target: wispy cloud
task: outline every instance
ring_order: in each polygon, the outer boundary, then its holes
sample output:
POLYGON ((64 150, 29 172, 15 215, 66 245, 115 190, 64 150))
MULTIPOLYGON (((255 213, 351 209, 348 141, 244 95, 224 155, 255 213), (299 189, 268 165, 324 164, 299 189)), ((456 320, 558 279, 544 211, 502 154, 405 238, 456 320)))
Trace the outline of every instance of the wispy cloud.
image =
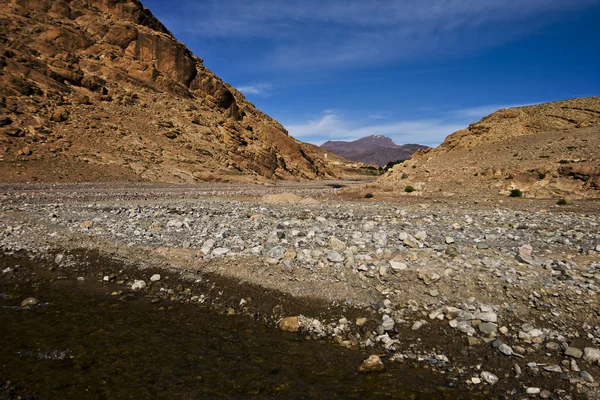
POLYGON ((369 114, 368 117, 370 119, 379 120, 383 119, 387 119, 388 117, 382 113, 371 113, 373 114, 369 114))
POLYGON ((246 95, 267 95, 272 89, 272 85, 265 83, 261 83, 257 84, 247 85, 238 86, 237 89, 241 92, 246 95))
POLYGON ((291 135, 301 140, 319 144, 329 140, 355 140, 367 136, 377 134, 387 136, 393 139, 395 143, 401 144, 410 143, 417 143, 432 146, 439 145, 447 135, 465 127, 465 125, 452 124, 436 119, 410 120, 398 120, 383 124, 374 124, 346 119, 337 114, 331 113, 323 113, 320 117, 296 124, 283 124, 291 135))
POLYGON ((184 18, 175 26, 169 26, 176 32, 188 31, 196 36, 221 40, 259 40, 262 44, 253 64, 261 67, 294 69, 360 65, 372 65, 392 60, 412 59, 441 54, 452 54, 498 45, 532 31, 569 11, 598 5, 598 0, 520 0, 517 5, 511 0, 327 0, 306 0, 299 2, 284 0, 206 0, 199 2, 190 0, 185 5, 185 17, 169 15, 163 16, 168 20, 184 18))

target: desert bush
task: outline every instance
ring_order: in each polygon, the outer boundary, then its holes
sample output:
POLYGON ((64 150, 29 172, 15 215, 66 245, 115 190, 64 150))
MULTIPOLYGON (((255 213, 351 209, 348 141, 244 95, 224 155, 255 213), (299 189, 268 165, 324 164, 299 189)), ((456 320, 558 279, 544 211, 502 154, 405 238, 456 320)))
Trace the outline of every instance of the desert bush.
POLYGON ((509 197, 515 197, 513 198, 521 197, 523 196, 523 192, 519 189, 514 189, 512 190, 511 191, 509 197))
POLYGON ((372 198, 375 196, 371 193, 366 193, 364 197, 368 199, 372 198))
POLYGON ((565 198, 560 198, 557 202, 556 204, 559 205, 567 205, 568 203, 565 198))
POLYGON ((405 187, 404 190, 406 193, 410 193, 414 191, 415 190, 413 186, 408 185, 408 186, 405 187))

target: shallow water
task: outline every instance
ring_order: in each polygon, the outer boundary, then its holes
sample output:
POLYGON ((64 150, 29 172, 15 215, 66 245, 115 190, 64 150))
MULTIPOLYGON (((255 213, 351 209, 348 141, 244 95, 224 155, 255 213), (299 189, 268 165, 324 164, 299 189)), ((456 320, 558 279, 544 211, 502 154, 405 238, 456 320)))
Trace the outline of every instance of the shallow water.
MULTIPOLYGON (((358 366, 369 354, 361 351, 343 349, 325 341, 307 341, 294 334, 280 332, 248 317, 219 315, 207 308, 189 304, 172 304, 173 309, 158 310, 162 304, 152 304, 140 294, 125 301, 108 295, 101 283, 77 283, 74 279, 18 285, 0 279, 0 320, 0 385, 6 380, 19 393, 46 399, 188 399, 253 397, 308 398, 388 398, 411 399, 462 398, 466 396, 446 387, 444 376, 398 364, 388 363, 385 373, 363 374, 357 372, 358 366), (43 303, 28 311, 17 307, 21 300, 33 295, 43 303)), ((11 398, 10 389, 0 390, 0 398, 11 398)))

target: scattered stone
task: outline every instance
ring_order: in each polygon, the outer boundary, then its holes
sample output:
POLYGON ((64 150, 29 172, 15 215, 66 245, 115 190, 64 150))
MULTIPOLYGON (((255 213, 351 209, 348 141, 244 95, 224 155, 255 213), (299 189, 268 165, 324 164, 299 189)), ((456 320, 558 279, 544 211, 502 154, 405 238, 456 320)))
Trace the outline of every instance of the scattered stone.
POLYGON ((388 315, 384 315, 383 318, 382 326, 385 331, 389 331, 393 329, 395 324, 395 323, 394 319, 390 318, 388 315))
POLYGON ((371 355, 360 365, 359 370, 360 372, 367 373, 376 372, 380 372, 385 370, 385 366, 378 355, 371 355))
POLYGON ((588 362, 591 363, 598 363, 600 360, 600 350, 596 348, 586 347, 583 352, 583 359, 588 362))
POLYGON ((147 286, 146 285, 145 281, 141 280, 135 280, 131 287, 132 290, 134 291, 138 291, 143 289, 147 286))
POLYGON ((151 276, 150 281, 152 282, 156 282, 161 280, 161 275, 159 274, 155 274, 151 276))
POLYGON ((216 248, 212 250, 211 254, 216 257, 223 256, 224 256, 230 252, 230 249, 228 248, 216 248))
POLYGON ((526 389, 526 393, 529 394, 540 394, 541 390, 540 388, 534 387, 529 387, 526 389))
POLYGON ((421 321, 415 321, 413 324, 411 329, 414 331, 418 330, 427 322, 419 320, 421 321))
POLYGON ((570 356, 579 359, 583 356, 583 351, 580 349, 573 347, 567 347, 564 352, 565 356, 570 356))
POLYGON ((481 333, 485 335, 489 335, 496 334, 498 330, 498 326, 495 324, 486 322, 484 323, 479 324, 478 328, 481 333))
POLYGON ((32 297, 28 297, 21 302, 21 307, 24 308, 29 308, 34 306, 38 304, 38 300, 36 298, 32 297))
POLYGON ((334 250, 331 250, 327 252, 327 259, 331 262, 342 262, 344 261, 344 257, 338 252, 334 250))
POLYGON ((502 343, 498 348, 499 351, 503 354, 507 356, 509 356, 513 355, 513 349, 509 345, 502 343))
POLYGON ((201 248, 201 252, 205 255, 209 255, 211 252, 215 244, 215 240, 211 239, 209 239, 205 241, 201 248))
POLYGON ((491 385, 495 385, 498 382, 499 378, 495 375, 487 371, 482 371, 480 375, 482 379, 486 382, 491 385))
POLYGON ((579 375, 581 375, 579 376, 585 380, 585 381, 590 383, 594 383, 594 379, 592 375, 588 372, 584 370, 585 371, 581 371, 579 375))
POLYGON ((279 327, 282 331, 293 332, 298 332, 300 328, 300 325, 299 320, 301 319, 297 316, 293 316, 291 317, 287 317, 282 319, 279 323, 279 327))
POLYGON ((454 238, 453 238, 449 236, 445 237, 445 243, 447 244, 451 244, 455 243, 455 242, 454 238))
POLYGON ((340 251, 344 251, 346 248, 346 244, 340 240, 335 237, 331 237, 328 244, 330 249, 340 251))

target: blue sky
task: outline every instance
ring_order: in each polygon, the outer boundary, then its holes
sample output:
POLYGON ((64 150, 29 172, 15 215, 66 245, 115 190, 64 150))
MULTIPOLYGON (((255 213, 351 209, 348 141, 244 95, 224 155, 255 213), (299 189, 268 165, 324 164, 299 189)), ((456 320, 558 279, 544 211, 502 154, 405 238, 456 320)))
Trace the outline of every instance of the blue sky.
POLYGON ((142 0, 144 4, 215 73, 241 91, 260 109, 279 121, 298 139, 318 144, 328 140, 350 140, 373 134, 389 135, 397 143, 439 144, 451 133, 500 108, 600 94, 600 0, 306 0, 297 2, 286 0, 142 0))

